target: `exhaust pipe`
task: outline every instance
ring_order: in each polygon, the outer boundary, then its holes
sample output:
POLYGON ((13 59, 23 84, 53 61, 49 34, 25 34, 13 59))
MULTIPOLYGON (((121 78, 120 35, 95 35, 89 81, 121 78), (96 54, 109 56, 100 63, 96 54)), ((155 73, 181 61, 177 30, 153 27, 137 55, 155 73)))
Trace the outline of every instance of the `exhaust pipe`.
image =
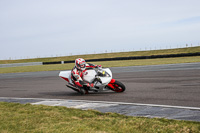
POLYGON ((75 87, 69 85, 65 85, 68 87, 74 90, 75 91, 79 92, 79 90, 75 87))

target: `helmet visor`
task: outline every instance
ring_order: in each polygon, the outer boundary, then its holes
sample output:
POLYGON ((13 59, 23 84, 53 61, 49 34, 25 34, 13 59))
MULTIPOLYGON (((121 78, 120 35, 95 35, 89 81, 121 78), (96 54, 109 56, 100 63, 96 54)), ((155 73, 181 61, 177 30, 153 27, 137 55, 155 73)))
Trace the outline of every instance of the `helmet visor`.
POLYGON ((78 66, 82 69, 85 69, 86 65, 86 64, 87 63, 83 62, 78 66))
POLYGON ((85 64, 81 64, 80 67, 81 68, 85 68, 87 66, 85 64))

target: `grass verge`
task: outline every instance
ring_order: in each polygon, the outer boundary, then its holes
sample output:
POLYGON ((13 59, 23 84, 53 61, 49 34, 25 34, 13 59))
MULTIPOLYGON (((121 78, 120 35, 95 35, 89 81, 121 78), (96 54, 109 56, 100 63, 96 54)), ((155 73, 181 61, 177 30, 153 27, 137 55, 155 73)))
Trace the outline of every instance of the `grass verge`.
POLYGON ((169 120, 161 118, 152 118, 154 119, 140 117, 136 117, 126 116, 114 113, 99 113, 101 112, 91 110, 85 111, 77 109, 72 109, 64 107, 55 107, 40 105, 23 104, 15 103, 10 103, 0 102, 0 133, 8 133, 17 132, 21 133, 26 132, 50 132, 54 133, 65 132, 86 132, 84 133, 92 132, 96 132, 100 133, 107 132, 122 132, 143 133, 147 132, 149 133, 164 132, 164 133, 168 132, 185 133, 200 133, 200 123, 198 122, 185 121, 169 120))
POLYGON ((82 55, 66 56, 60 57, 42 58, 27 59, 13 60, 0 60, 0 64, 18 63, 33 62, 49 62, 60 61, 64 61, 75 60, 77 58, 81 57, 87 60, 88 59, 95 59, 106 58, 123 57, 138 56, 142 56, 159 55, 173 54, 188 53, 193 53, 200 52, 200 46, 195 47, 184 48, 172 49, 158 50, 142 51, 138 51, 124 52, 110 53, 96 54, 82 55))
MULTIPOLYGON (((104 67, 115 67, 130 66, 134 66, 151 65, 168 64, 185 63, 187 63, 200 62, 200 56, 196 56, 192 57, 186 57, 168 58, 151 59, 135 60, 130 60, 112 61, 94 62, 90 62, 96 64, 100 64, 104 67)), ((73 68, 74 64, 75 63, 70 63, 68 64, 64 64, 48 65, 34 66, 30 66, 14 67, 0 68, 0 73, 11 73, 28 72, 32 72, 45 71, 62 70, 70 70, 73 68)))

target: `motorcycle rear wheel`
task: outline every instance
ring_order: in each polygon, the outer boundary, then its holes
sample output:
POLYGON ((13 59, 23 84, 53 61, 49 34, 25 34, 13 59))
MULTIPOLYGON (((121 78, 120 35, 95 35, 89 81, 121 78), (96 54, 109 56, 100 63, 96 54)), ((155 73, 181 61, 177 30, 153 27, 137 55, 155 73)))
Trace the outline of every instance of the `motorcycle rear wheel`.
POLYGON ((120 92, 124 92, 126 88, 124 84, 123 84, 119 81, 116 80, 112 85, 114 88, 112 88, 108 86, 111 90, 119 93, 120 92))
POLYGON ((88 92, 83 88, 82 87, 79 91, 80 94, 83 95, 87 94, 88 92))

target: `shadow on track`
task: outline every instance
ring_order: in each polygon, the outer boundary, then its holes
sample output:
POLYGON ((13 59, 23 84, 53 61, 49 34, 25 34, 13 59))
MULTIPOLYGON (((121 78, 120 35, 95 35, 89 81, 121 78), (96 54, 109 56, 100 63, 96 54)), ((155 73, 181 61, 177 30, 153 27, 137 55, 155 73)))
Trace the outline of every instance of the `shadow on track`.
POLYGON ((58 97, 62 96, 66 96, 81 97, 85 97, 83 96, 92 97, 90 96, 94 97, 92 96, 98 96, 99 97, 108 95, 113 94, 118 94, 115 92, 110 91, 106 92, 89 92, 89 94, 81 95, 80 93, 76 92, 61 91, 59 92, 46 92, 38 93, 38 94, 50 96, 58 97))

